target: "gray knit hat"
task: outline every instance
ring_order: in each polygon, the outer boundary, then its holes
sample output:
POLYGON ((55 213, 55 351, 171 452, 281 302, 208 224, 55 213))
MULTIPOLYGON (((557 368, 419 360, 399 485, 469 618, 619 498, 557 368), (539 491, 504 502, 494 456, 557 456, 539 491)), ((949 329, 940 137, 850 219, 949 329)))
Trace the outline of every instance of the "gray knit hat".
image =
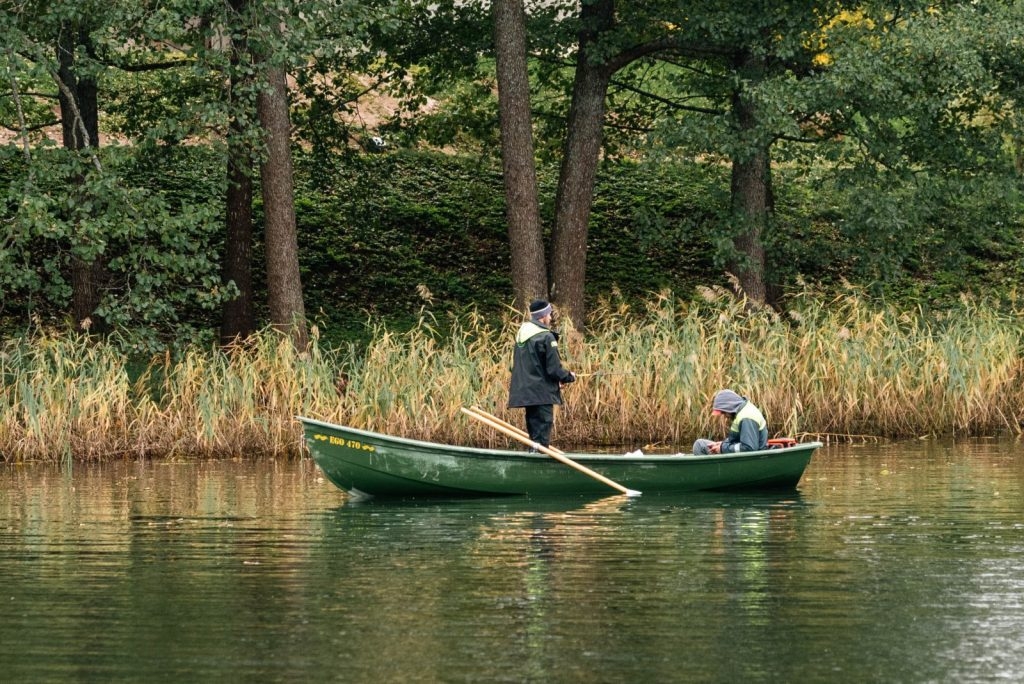
POLYGON ((537 299, 531 302, 529 306, 530 315, 532 319, 537 320, 552 313, 552 307, 550 303, 544 300, 537 299))

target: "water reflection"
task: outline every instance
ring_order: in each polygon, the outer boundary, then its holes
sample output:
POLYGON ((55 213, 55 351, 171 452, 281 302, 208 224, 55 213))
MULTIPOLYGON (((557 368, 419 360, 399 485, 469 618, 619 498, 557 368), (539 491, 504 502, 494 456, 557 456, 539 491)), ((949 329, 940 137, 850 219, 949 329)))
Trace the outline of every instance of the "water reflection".
POLYGON ((71 474, 36 466, 0 468, 0 576, 4 576, 1 633, 0 667, 11 680, 114 679, 177 681, 184 679, 467 681, 688 680, 701 681, 969 681, 1020 678, 1024 673, 1024 466, 1016 440, 981 440, 964 444, 922 443, 829 447, 818 453, 797 493, 748 495, 708 493, 641 497, 486 499, 454 502, 352 503, 321 478, 312 463, 117 464, 76 468, 71 474))
MULTIPOLYGON (((524 500, 474 501, 458 507, 442 504, 340 507, 325 520, 327 549, 348 549, 334 556, 330 575, 391 578, 384 596, 373 595, 373 605, 394 600, 398 606, 389 620, 401 632, 437 622, 441 616, 460 616, 458 638, 432 631, 413 647, 421 666, 448 673, 452 667, 479 666, 482 653, 489 653, 488 669, 517 673, 529 680, 552 674, 569 653, 580 659, 578 676, 599 676, 600 663, 610 660, 629 670, 640 667, 666 678, 676 677, 681 657, 696 664, 702 657, 694 644, 721 649, 720 638, 734 639, 734 620, 749 619, 753 630, 770 619, 771 602, 764 601, 779 542, 792 538, 800 522, 796 512, 807 506, 798 495, 749 497, 704 495, 641 499, 614 497, 592 501, 524 500), (365 545, 374 550, 373 558, 357 553, 365 545), (446 544, 446 552, 438 557, 439 544, 446 544)), ((373 591, 373 586, 345 584, 331 597, 341 605, 373 591)))

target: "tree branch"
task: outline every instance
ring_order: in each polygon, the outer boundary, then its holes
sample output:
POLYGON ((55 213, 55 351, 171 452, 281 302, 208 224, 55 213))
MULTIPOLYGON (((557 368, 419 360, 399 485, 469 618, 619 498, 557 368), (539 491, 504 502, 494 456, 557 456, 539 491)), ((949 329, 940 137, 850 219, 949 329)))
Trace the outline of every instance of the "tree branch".
POLYGON ((612 79, 611 84, 617 87, 663 104, 674 110, 681 111, 688 111, 712 115, 721 115, 725 113, 724 111, 715 109, 682 104, 682 103, 660 96, 627 83, 612 79))
POLYGON ((625 49, 614 56, 608 62, 608 66, 614 72, 631 63, 645 57, 660 53, 667 53, 692 58, 722 57, 731 55, 735 51, 728 48, 711 44, 687 44, 675 36, 667 36, 660 39, 625 49))
POLYGON ((19 124, 20 136, 22 140, 24 156, 30 170, 30 179, 31 177, 31 150, 28 137, 28 131, 26 124, 21 98, 18 90, 18 86, 13 63, 13 52, 10 47, 6 50, 8 57, 8 72, 11 85, 12 97, 16 106, 19 124))
POLYGON ((74 95, 60 77, 56 71, 51 70, 51 75, 58 87, 65 96, 72 111, 74 116, 75 124, 77 125, 85 143, 84 149, 88 151, 94 166, 99 172, 103 171, 100 161, 94 150, 93 146, 90 142, 88 132, 74 95))

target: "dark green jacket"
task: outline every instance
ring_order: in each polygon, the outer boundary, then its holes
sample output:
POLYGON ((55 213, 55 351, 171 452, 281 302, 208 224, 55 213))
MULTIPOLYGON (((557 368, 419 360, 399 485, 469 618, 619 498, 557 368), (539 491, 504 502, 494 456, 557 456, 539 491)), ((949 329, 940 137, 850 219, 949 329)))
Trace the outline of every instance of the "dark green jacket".
POLYGON ((574 381, 574 376, 562 366, 558 346, 558 335, 545 326, 533 321, 527 321, 521 327, 517 335, 513 356, 513 363, 508 407, 517 407, 543 405, 562 404, 560 384, 574 381))

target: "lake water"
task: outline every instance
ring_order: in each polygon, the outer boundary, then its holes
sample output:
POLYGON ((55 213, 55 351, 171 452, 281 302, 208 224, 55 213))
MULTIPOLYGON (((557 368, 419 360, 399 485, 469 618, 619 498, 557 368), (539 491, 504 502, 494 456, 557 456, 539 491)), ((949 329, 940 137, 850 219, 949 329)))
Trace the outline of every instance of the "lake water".
POLYGON ((1024 680, 1024 445, 1015 439, 828 446, 817 453, 796 494, 765 496, 718 494, 533 500, 525 498, 436 503, 351 503, 321 477, 312 462, 125 463, 75 467, 72 473, 42 465, 0 466, 0 675, 6 681, 671 682, 983 682, 1024 680))

